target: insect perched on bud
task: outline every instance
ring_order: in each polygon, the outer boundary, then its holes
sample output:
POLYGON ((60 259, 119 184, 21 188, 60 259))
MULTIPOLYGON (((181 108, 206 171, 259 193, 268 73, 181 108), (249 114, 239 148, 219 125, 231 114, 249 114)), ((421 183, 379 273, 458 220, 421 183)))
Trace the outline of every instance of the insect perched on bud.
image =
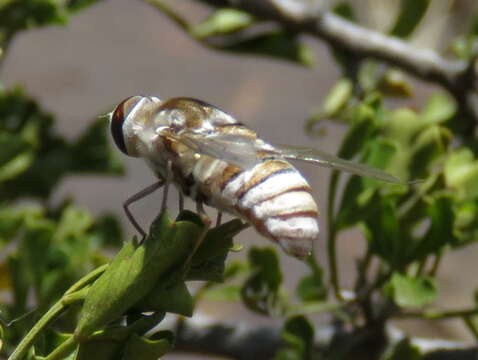
POLYGON ((270 144, 259 138, 256 133, 227 113, 205 102, 190 98, 175 98, 164 101, 152 96, 132 96, 121 102, 111 114, 111 132, 117 147, 126 155, 143 158, 156 174, 159 181, 129 198, 124 204, 125 211, 130 221, 144 237, 145 233, 129 211, 127 206, 165 185, 162 209, 165 207, 169 185, 174 184, 180 192, 180 208, 182 208, 182 195, 188 196, 196 201, 198 212, 205 224, 205 230, 198 241, 199 245, 211 223, 203 208, 204 204, 239 217, 251 224, 259 233, 277 243, 289 254, 299 258, 306 258, 311 252, 313 242, 319 234, 317 205, 312 196, 309 184, 288 159, 301 160, 393 183, 402 183, 398 179, 377 169, 339 158, 316 149, 270 144))

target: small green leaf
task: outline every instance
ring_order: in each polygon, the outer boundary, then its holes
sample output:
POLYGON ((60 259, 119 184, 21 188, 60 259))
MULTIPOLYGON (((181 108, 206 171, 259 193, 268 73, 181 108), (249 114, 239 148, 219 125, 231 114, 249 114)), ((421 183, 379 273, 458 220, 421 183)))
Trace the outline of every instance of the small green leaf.
POLYGON ((333 12, 337 15, 342 17, 347 20, 354 21, 356 20, 356 18, 353 7, 348 3, 344 1, 342 1, 338 3, 333 7, 333 12))
POLYGON ((379 256, 390 264, 394 268, 401 269, 404 265, 409 263, 410 259, 409 256, 411 241, 403 231, 400 226, 396 204, 388 197, 381 197, 374 205, 373 213, 369 214, 365 222, 367 231, 366 233, 370 250, 375 254, 379 256))
POLYGON ((423 237, 419 239, 414 251, 412 253, 415 260, 421 260, 429 255, 438 253, 444 246, 448 244, 452 246, 456 246, 458 241, 454 233, 455 214, 453 208, 453 199, 448 195, 442 194, 431 198, 427 207, 427 214, 431 220, 430 227, 423 237))
POLYGON ((364 105, 357 108, 353 115, 354 121, 348 131, 340 147, 338 154, 338 156, 346 159, 350 159, 360 153, 364 146, 373 134, 376 129, 374 122, 375 112, 371 107, 364 105))
POLYGON ((28 169, 32 162, 34 157, 31 145, 19 135, 9 134, 3 131, 0 135, 0 182, 14 178, 28 169))
POLYGON ((194 37, 203 38, 214 35, 227 34, 241 30, 253 24, 254 20, 252 16, 249 13, 235 9, 218 9, 204 21, 199 24, 192 27, 191 33, 194 37))
POLYGON ((287 348, 282 350, 276 355, 275 360, 298 359, 308 359, 312 358, 314 343, 314 329, 308 320, 302 316, 296 316, 287 320, 282 331, 282 337, 287 344, 287 348))
POLYGON ((169 279, 163 280, 143 299, 135 307, 139 308, 141 312, 157 311, 177 314, 190 317, 192 315, 194 307, 194 301, 184 281, 180 281, 177 276, 173 276, 169 279))
POLYGON ((418 115, 414 110, 407 108, 398 108, 390 113, 386 123, 384 126, 383 131, 385 136, 395 141, 408 146, 412 141, 412 140, 424 126, 419 120, 420 119, 418 115))
POLYGON ((453 135, 448 129, 438 126, 430 126, 421 132, 416 138, 412 146, 412 150, 413 154, 409 165, 410 171, 410 177, 416 179, 424 178, 429 174, 430 168, 434 165, 434 160, 438 159, 445 154, 452 139, 453 135))
POLYGON ((438 295, 438 290, 434 279, 427 277, 408 277, 395 272, 389 282, 385 287, 385 290, 389 296, 393 298, 398 305, 404 307, 421 307, 429 304, 435 301, 438 295))
POLYGON ((32 1, 18 0, 9 0, 1 2, 0 7, 0 33, 3 33, 1 37, 9 39, 17 32, 33 28, 51 25, 61 25, 67 22, 71 11, 75 11, 94 3, 94 0, 70 0, 66 1, 46 0, 36 0, 32 1))
POLYGON ((406 78, 403 72, 397 69, 391 69, 386 71, 380 79, 377 88, 380 91, 386 96, 401 97, 410 97, 412 94, 412 88, 410 82, 406 78))
POLYGON ((241 221, 234 219, 210 230, 199 248, 192 258, 190 270, 187 275, 187 280, 195 280, 214 281, 219 282, 223 281, 223 277, 225 266, 225 261, 228 253, 232 247, 233 237, 248 226, 241 221))
POLYGON ((454 234, 459 241, 458 245, 461 245, 476 241, 478 240, 478 200, 472 200, 461 204, 455 204, 454 212, 455 218, 455 228, 454 234))
POLYGON ((120 224, 116 216, 109 214, 105 214, 97 218, 93 226, 92 232, 95 240, 99 245, 104 246, 117 246, 122 244, 123 236, 123 232, 120 224))
POLYGON ((250 250, 248 256, 252 274, 246 281, 242 289, 242 298, 246 306, 251 310, 265 315, 279 311, 282 311, 281 307, 282 305, 279 291, 282 280, 282 276, 277 255, 274 249, 270 248, 264 248, 260 249, 255 247, 250 250))
POLYGON ((86 338, 82 340, 79 344, 78 350, 74 360, 113 360, 118 359, 118 354, 125 346, 124 344, 130 334, 130 329, 119 327, 111 328, 104 331, 100 331, 96 332, 94 337, 91 340, 86 338))
POLYGON ((305 302, 318 301, 324 300, 327 295, 327 288, 324 282, 323 269, 319 265, 314 257, 310 256, 307 260, 307 263, 311 269, 312 273, 302 278, 299 283, 297 289, 297 293, 301 300, 305 302))
POLYGON ((68 206, 63 212, 56 231, 56 237, 60 240, 66 240, 68 237, 81 235, 85 233, 93 224, 93 220, 91 216, 88 212, 78 209, 72 206, 68 206))
POLYGON ((132 244, 126 244, 104 273, 91 287, 85 300, 81 316, 75 334, 81 338, 102 327, 107 323, 117 318, 151 291, 165 272, 173 265, 185 260, 192 246, 192 242, 200 233, 199 227, 191 222, 182 221, 173 223, 165 213, 154 221, 148 237, 141 246, 135 249, 132 244))
POLYGON ((395 24, 390 32, 392 36, 403 37, 409 37, 418 25, 425 14, 431 0, 401 0, 401 10, 395 24))
POLYGON ((150 339, 136 335, 137 334, 132 334, 128 341, 124 350, 124 355, 121 360, 135 360, 139 359, 144 360, 156 360, 171 350, 173 346, 171 342, 166 338, 155 340, 150 339))
POLYGON ((241 300, 241 287, 234 285, 226 285, 214 287, 203 292, 202 296, 205 300, 212 301, 220 301, 237 302, 241 300))
POLYGON ((325 117, 332 117, 336 115, 339 111, 343 109, 351 97, 352 96, 353 86, 352 82, 348 79, 344 78, 337 82, 326 97, 323 104, 323 111, 325 117))
POLYGON ((475 160, 472 151, 466 148, 453 151, 446 160, 444 168, 444 174, 447 187, 453 189, 458 199, 466 200, 478 197, 478 183, 476 179, 478 175, 478 161, 475 160))
POLYGON ((425 106, 422 110, 420 114, 420 122, 429 125, 435 125, 442 124, 451 119, 455 115, 456 111, 456 106, 450 98, 450 97, 445 94, 441 93, 436 93, 431 96, 425 106))

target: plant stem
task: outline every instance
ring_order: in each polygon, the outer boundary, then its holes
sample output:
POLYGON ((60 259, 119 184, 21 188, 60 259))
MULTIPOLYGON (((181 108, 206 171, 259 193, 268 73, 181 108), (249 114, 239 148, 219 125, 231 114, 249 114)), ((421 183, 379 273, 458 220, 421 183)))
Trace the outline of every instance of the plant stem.
POLYGON ((427 262, 427 258, 424 258, 424 259, 420 261, 416 270, 415 277, 420 277, 422 275, 425 268, 427 262))
POLYGON ((44 360, 60 360, 65 359, 67 355, 68 355, 74 350, 77 345, 77 341, 75 339, 73 335, 66 340, 46 357, 45 356, 44 360))
POLYGON ((432 310, 412 312, 403 312, 397 315, 397 317, 402 318, 422 318, 432 320, 439 320, 452 318, 457 317, 467 317, 472 316, 478 314, 478 307, 473 307, 475 308, 456 310, 449 310, 445 311, 437 310, 432 310))
POLYGON ((441 262, 442 257, 442 253, 440 253, 436 255, 433 262, 432 267, 429 273, 429 276, 433 277, 435 276, 439 266, 441 262))
POLYGON ((337 266, 336 251, 336 231, 334 217, 334 208, 337 186, 339 177, 339 173, 333 170, 329 184, 329 190, 327 209, 328 228, 327 249, 328 261, 330 277, 330 281, 333 289, 334 295, 337 300, 342 301, 343 299, 341 294, 340 289, 337 266))
POLYGON ((56 318, 70 305, 84 299, 88 291, 87 285, 93 281, 106 269, 107 264, 96 269, 85 276, 68 289, 60 300, 56 303, 46 312, 21 341, 14 351, 7 360, 21 360, 26 354, 31 346, 34 342, 41 331, 56 318))
POLYGON ((26 354, 33 343, 36 339, 40 332, 45 327, 54 319, 65 309, 65 305, 60 300, 52 306, 32 328, 22 340, 7 360, 19 360, 23 358, 26 354))
POLYGON ((105 271, 109 264, 104 264, 89 273, 82 278, 69 288, 65 293, 65 295, 68 295, 74 293, 88 285, 95 280, 105 271))

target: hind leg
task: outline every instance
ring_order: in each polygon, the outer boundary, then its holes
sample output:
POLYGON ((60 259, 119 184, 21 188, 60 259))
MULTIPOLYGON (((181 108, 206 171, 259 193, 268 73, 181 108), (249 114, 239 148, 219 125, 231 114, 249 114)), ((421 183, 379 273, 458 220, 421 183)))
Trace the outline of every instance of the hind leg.
POLYGON ((134 217, 128 207, 135 202, 140 200, 145 197, 149 195, 160 188, 164 184, 164 180, 160 180, 155 183, 147 187, 135 194, 128 198, 123 204, 123 208, 127 217, 130 222, 144 239, 146 237, 146 233, 139 224, 134 217))

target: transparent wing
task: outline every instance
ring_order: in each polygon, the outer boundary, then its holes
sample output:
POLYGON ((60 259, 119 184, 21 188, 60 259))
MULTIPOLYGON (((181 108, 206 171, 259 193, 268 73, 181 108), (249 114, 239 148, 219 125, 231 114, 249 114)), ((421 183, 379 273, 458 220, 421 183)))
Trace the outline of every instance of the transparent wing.
POLYGON ((406 183, 396 177, 376 168, 372 167, 352 161, 346 160, 314 148, 310 148, 287 145, 278 145, 274 144, 273 147, 276 152, 285 158, 298 160, 316 163, 321 166, 327 167, 347 172, 357 175, 368 177, 391 183, 402 184, 406 183))
POLYGON ((351 173, 357 175, 373 178, 382 181, 391 183, 402 184, 406 183, 396 177, 376 168, 352 161, 342 159, 326 152, 313 148, 303 147, 288 145, 273 145, 263 142, 262 140, 235 134, 213 133, 206 134, 191 132, 187 132, 178 137, 178 140, 198 153, 206 155, 223 160, 244 169, 249 168, 261 162, 261 157, 258 156, 258 152, 268 153, 274 156, 290 159, 311 162, 321 166, 335 169, 351 173))
POLYGON ((244 169, 250 168, 257 164, 261 161, 257 154, 258 145, 256 144, 259 140, 252 138, 234 134, 221 134, 219 133, 207 134, 191 132, 184 132, 176 139, 181 142, 196 152, 222 160, 244 169))

